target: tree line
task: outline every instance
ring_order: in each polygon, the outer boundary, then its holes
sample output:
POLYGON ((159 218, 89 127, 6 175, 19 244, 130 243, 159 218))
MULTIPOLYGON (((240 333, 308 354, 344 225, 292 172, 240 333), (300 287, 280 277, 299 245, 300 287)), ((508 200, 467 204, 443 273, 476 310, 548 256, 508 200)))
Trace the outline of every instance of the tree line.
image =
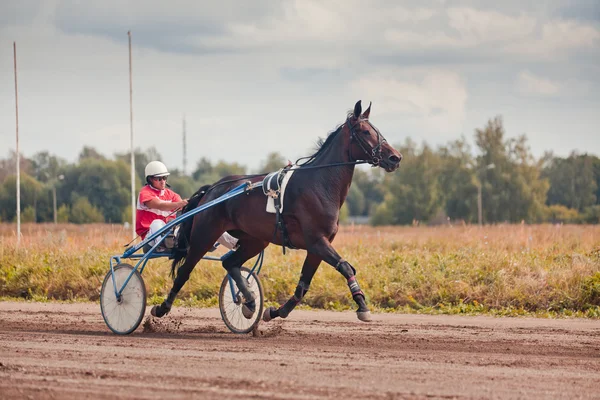
MULTIPOLYGON (((531 154, 526 135, 507 137, 501 117, 496 117, 474 133, 475 148, 471 147, 464 137, 435 148, 424 142, 419 144, 409 138, 395 146, 404 156, 400 169, 390 175, 377 168, 357 168, 342 214, 343 219, 352 218, 378 225, 435 224, 459 221, 477 223, 528 222, 600 223, 600 160, 596 155, 572 153, 567 157, 558 157, 549 152, 537 159, 531 154)), ((38 153, 29 158, 21 157, 21 221, 26 222, 53 222, 92 223, 96 222, 119 223, 131 221, 131 182, 129 165, 130 153, 118 153, 109 158, 90 147, 84 147, 75 163, 70 163, 46 151, 38 153)), ((228 175, 276 171, 288 163, 280 153, 270 153, 255 172, 243 165, 224 161, 212 162, 206 158, 200 159, 190 175, 176 169, 170 170, 169 185, 184 197, 190 196, 202 185, 212 183, 228 175)), ((16 154, 12 153, 5 159, 0 160, 0 221, 9 222, 16 220, 16 154)), ((162 159, 156 148, 135 151, 137 192, 145 181, 144 168, 149 161, 162 159)))

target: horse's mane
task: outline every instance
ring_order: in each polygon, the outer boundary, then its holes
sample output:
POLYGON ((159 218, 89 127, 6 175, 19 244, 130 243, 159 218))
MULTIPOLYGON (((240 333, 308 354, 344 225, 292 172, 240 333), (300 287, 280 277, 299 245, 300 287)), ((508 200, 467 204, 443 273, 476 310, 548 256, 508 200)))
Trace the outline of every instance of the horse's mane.
MULTIPOLYGON (((300 160, 308 160, 299 165, 309 165, 313 163, 319 155, 323 153, 329 146, 334 139, 344 126, 345 122, 341 122, 333 131, 330 131, 325 139, 319 138, 316 145, 315 153, 309 156, 299 158, 296 162, 297 165, 300 160)), ((353 114, 353 111, 349 111, 346 117, 350 118, 353 114)))

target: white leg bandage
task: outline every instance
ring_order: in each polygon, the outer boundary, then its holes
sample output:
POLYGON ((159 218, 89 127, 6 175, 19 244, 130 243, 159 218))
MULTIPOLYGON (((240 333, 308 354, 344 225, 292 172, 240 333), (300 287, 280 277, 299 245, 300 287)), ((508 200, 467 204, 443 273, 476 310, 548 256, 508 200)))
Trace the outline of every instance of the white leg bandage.
POLYGON ((222 236, 217 240, 217 242, 229 249, 232 250, 236 249, 237 243, 238 243, 238 239, 232 236, 226 232, 224 232, 222 236))

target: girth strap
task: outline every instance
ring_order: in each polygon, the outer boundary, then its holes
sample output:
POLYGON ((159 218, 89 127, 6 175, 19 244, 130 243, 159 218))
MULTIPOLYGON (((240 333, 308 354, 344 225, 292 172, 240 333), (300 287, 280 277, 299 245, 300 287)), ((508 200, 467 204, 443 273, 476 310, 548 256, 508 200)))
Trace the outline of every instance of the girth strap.
POLYGON ((287 167, 269 174, 264 178, 262 183, 263 193, 273 199, 276 217, 276 222, 272 240, 275 241, 278 231, 280 231, 282 236, 282 241, 283 253, 285 256, 287 246, 291 249, 296 249, 292 244, 288 234, 286 225, 281 212, 282 205, 281 198, 281 184, 289 167, 287 167))

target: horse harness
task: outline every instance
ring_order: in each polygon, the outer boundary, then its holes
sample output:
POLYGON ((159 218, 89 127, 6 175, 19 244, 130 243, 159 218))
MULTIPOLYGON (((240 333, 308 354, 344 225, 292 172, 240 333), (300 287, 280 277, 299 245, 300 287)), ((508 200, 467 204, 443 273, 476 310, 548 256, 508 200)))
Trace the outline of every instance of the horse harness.
POLYGON ((283 216, 281 215, 282 203, 282 183, 287 172, 291 171, 291 164, 275 172, 270 173, 263 179, 262 184, 263 193, 267 196, 273 199, 276 217, 276 222, 272 240, 275 240, 278 231, 281 231, 283 252, 284 256, 286 247, 293 249, 297 249, 291 242, 283 216))
MULTIPOLYGON (((303 167, 306 169, 328 167, 340 165, 353 165, 366 162, 378 167, 381 160, 382 146, 387 140, 383 137, 378 129, 366 118, 362 118, 358 119, 356 124, 352 125, 348 117, 347 122, 350 132, 350 140, 357 142, 366 155, 371 155, 371 161, 365 161, 353 158, 351 152, 351 145, 348 149, 349 159, 353 161, 346 163, 340 163, 315 167, 303 167), (377 134, 377 144, 370 152, 367 150, 368 144, 354 128, 361 122, 367 122, 377 134)), ((282 183, 286 173, 290 172, 292 166, 288 165, 280 170, 267 174, 262 182, 262 187, 264 195, 273 198, 276 217, 276 222, 273 237, 273 241, 277 236, 277 231, 281 232, 283 252, 284 256, 286 247, 293 249, 297 249, 292 243, 289 236, 285 222, 281 213, 282 205, 282 183)))

